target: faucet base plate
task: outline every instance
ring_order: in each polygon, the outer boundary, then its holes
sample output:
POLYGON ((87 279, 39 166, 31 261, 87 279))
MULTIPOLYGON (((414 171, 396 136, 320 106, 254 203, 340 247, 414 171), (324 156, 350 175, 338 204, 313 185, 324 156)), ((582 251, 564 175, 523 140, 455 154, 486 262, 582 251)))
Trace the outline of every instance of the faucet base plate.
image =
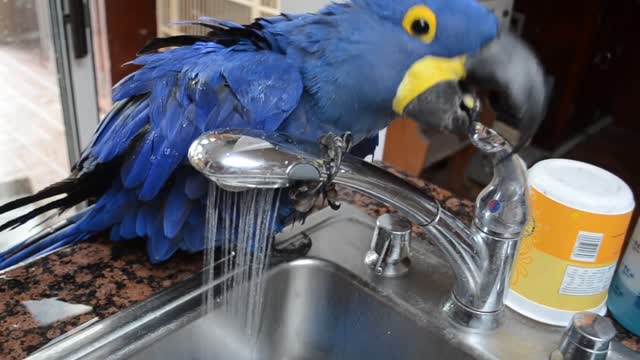
POLYGON ((452 293, 452 295, 443 306, 443 310, 447 317, 455 324, 473 331, 481 331, 483 332, 495 330, 501 325, 504 313, 504 309, 494 312, 480 312, 472 309, 460 303, 452 293))

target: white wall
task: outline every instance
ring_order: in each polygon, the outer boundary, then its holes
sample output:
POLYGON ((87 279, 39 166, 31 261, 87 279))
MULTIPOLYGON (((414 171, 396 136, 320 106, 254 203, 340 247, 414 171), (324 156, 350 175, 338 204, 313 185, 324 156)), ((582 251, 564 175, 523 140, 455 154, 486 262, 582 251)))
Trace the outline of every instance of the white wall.
POLYGON ((296 13, 313 12, 318 10, 332 1, 330 0, 281 0, 281 11, 285 13, 296 13))

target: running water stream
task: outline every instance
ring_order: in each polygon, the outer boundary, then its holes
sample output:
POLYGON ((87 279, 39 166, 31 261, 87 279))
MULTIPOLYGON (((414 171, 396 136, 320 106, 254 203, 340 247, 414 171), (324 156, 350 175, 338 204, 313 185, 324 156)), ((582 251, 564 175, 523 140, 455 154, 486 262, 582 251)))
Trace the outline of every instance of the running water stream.
POLYGON ((258 336, 262 304, 264 299, 262 278, 269 260, 272 235, 279 203, 280 191, 259 189, 240 192, 225 191, 212 182, 209 188, 206 231, 205 272, 204 280, 209 289, 204 296, 204 312, 209 313, 215 311, 238 326, 245 336, 255 344, 258 336), (222 286, 214 294, 214 287, 210 286, 215 280, 227 276, 222 286))

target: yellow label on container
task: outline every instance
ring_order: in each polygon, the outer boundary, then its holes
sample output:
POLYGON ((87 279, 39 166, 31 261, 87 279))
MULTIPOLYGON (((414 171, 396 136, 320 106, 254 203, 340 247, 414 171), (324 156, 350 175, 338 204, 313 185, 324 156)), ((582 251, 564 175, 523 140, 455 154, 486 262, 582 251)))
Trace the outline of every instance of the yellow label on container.
POLYGON ((619 258, 632 212, 619 215, 601 215, 577 210, 557 202, 544 195, 536 189, 531 188, 531 208, 536 228, 531 236, 522 240, 511 278, 511 290, 536 303, 560 310, 573 311, 589 310, 600 306, 606 299, 607 291, 614 273, 616 263, 619 258))

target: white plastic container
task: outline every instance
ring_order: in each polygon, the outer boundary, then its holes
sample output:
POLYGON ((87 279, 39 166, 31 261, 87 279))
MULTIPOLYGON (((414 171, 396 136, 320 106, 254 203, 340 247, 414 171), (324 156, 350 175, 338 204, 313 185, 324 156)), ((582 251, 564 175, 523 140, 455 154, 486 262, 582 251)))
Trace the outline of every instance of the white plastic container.
POLYGON ((523 239, 514 265, 507 305, 526 316, 545 323, 561 326, 566 326, 576 312, 588 311, 605 314, 607 294, 620 255, 635 204, 631 190, 621 179, 607 171, 589 164, 565 159, 553 159, 540 162, 529 171, 532 216, 535 222, 535 230, 532 236, 523 239))

